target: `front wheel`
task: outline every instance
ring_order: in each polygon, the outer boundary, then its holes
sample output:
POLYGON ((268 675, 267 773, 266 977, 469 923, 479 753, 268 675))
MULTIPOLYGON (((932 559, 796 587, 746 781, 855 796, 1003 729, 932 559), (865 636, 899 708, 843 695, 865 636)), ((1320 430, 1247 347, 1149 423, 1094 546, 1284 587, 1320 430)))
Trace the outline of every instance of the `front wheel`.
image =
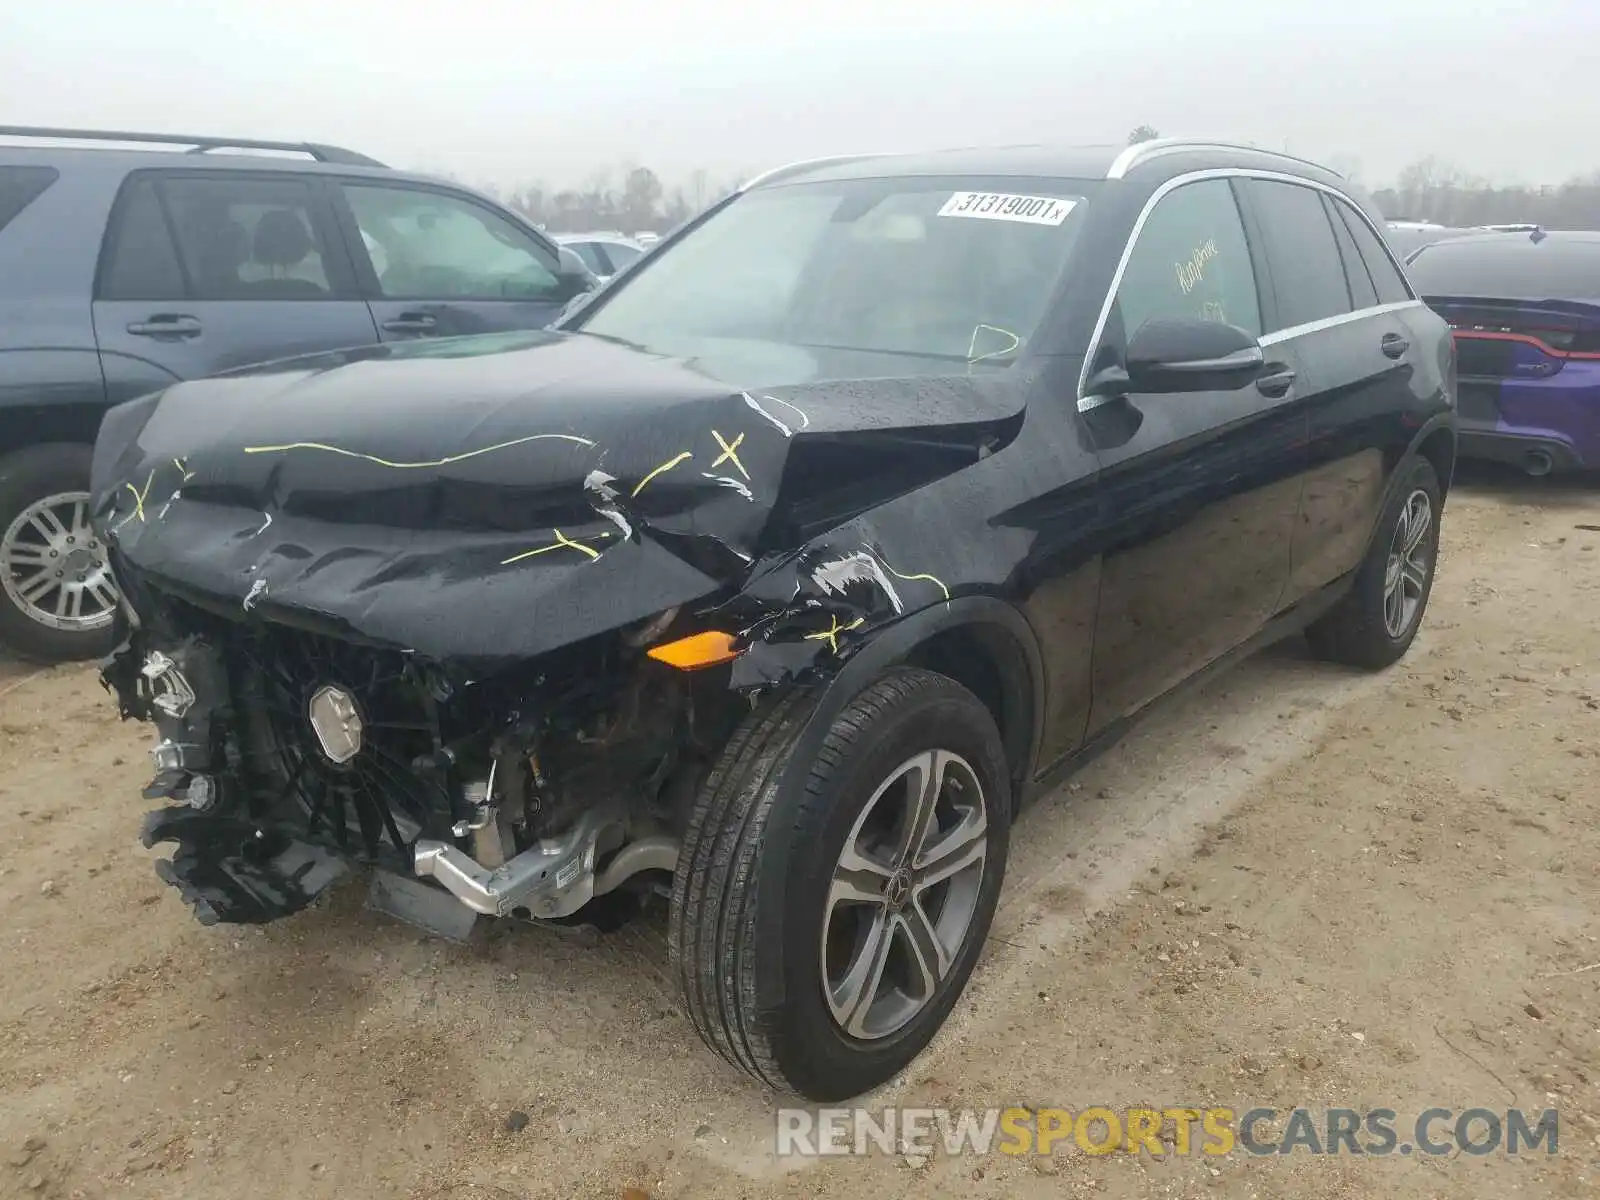
POLYGON ((857 695, 834 720, 814 761, 795 762, 791 752, 812 710, 808 695, 797 691, 753 715, 732 739, 696 803, 675 874, 671 916, 671 956, 691 1017, 703 1040, 725 1058, 773 1087, 824 1103, 854 1096, 887 1082, 924 1048, 947 1018, 973 970, 993 917, 1004 873, 1012 802, 1000 734, 988 710, 960 684, 928 671, 897 668, 857 695), (781 784, 797 772, 802 786, 786 801, 781 784))
POLYGON ((1437 562, 1442 504, 1437 474, 1429 461, 1419 456, 1400 466, 1398 488, 1381 518, 1371 546, 1348 593, 1335 608, 1308 628, 1307 637, 1314 652, 1324 659, 1370 669, 1388 667, 1405 654, 1420 627, 1431 592, 1437 562))

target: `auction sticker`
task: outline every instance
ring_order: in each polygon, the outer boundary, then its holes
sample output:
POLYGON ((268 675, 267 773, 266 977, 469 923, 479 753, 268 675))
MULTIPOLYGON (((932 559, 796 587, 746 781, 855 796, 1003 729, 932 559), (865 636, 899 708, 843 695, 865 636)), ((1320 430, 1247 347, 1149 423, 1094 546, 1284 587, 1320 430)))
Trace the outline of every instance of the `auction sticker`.
POLYGON ((938 211, 938 216, 1002 220, 1056 226, 1061 224, 1077 204, 1076 199, 986 192, 955 192, 938 211))

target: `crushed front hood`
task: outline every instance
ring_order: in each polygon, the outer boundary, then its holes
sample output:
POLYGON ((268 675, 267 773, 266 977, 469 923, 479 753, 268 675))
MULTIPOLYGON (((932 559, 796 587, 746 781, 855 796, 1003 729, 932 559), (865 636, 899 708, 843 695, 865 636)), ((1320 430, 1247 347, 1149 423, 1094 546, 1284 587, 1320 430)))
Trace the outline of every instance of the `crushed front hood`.
POLYGON ((521 660, 737 586, 817 531, 969 463, 1014 436, 1022 410, 1015 391, 990 381, 954 377, 826 384, 747 394, 682 364, 583 335, 523 334, 377 347, 280 363, 177 386, 108 418, 96 456, 95 517, 123 567, 173 589, 444 659, 521 660))

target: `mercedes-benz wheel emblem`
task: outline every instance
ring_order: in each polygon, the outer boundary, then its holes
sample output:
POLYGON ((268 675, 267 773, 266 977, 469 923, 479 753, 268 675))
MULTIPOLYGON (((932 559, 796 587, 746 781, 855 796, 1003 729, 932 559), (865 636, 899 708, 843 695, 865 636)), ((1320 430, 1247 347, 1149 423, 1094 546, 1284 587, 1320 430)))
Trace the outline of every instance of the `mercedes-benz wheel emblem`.
POLYGON ((308 705, 308 718, 322 751, 329 760, 336 764, 346 764, 360 752, 363 739, 363 725, 354 697, 342 688, 332 685, 324 685, 313 694, 308 705))

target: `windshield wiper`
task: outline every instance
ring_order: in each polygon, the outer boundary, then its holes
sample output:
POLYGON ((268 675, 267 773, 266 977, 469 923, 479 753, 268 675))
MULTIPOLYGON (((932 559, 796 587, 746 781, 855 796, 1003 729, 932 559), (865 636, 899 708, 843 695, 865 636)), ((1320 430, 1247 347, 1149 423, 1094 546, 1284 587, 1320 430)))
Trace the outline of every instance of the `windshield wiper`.
POLYGON ((586 329, 580 328, 569 332, 577 333, 613 344, 618 345, 634 350, 646 353, 660 353, 652 350, 640 343, 634 342, 615 335, 591 332, 586 329))

